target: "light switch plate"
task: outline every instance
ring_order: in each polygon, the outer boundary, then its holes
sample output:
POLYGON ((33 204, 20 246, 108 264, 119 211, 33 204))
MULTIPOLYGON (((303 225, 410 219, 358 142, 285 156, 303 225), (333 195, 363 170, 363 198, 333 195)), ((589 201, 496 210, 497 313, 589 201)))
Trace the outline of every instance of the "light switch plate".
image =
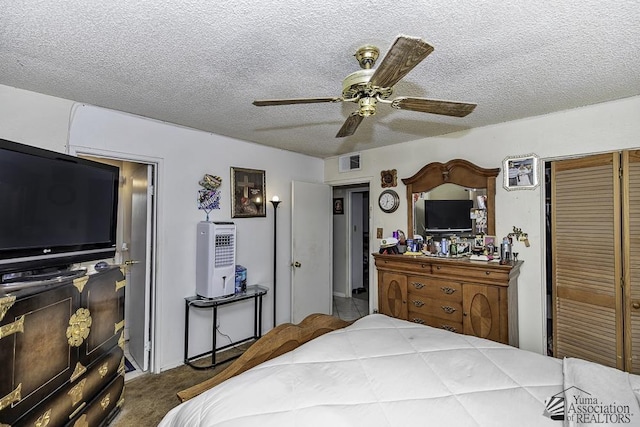
POLYGON ((376 234, 376 238, 378 239, 382 239, 383 237, 383 228, 377 228, 376 234))

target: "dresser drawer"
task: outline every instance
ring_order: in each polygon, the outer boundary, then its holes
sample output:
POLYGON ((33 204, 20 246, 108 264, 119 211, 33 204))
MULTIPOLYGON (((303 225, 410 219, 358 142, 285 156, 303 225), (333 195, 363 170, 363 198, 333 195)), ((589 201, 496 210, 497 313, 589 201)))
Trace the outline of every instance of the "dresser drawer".
POLYGON ((446 330, 457 333, 462 333, 463 329, 462 322, 458 322, 451 320, 445 320, 434 316, 428 315, 422 313, 416 312, 410 310, 409 313, 408 320, 415 323, 422 324, 437 328, 446 330))
POLYGON ((458 322, 462 322, 462 304, 461 302, 427 298, 422 295, 410 292, 408 296, 408 310, 414 312, 437 317, 458 322))
POLYGON ((119 376, 120 366, 123 361, 123 350, 119 347, 115 347, 111 351, 85 370, 81 365, 76 367, 71 381, 57 393, 40 404, 20 420, 20 425, 56 425, 63 425, 78 412, 82 412, 88 403, 111 381, 119 376))
POLYGON ((496 268, 498 265, 488 265, 485 267, 481 265, 476 266, 464 268, 454 265, 439 264, 441 265, 433 265, 432 274, 439 276, 439 275, 459 278, 460 280, 472 282, 478 281, 486 283, 502 283, 507 286, 509 279, 509 269, 496 268))
POLYGON ((457 302, 462 302, 462 287, 461 283, 444 280, 434 279, 423 276, 409 276, 408 281, 408 292, 420 295, 426 298, 438 299, 457 302))
POLYGON ((96 396, 94 400, 88 403, 80 413, 71 421, 70 426, 76 427, 95 426, 101 426, 113 419, 120 410, 124 402, 124 373, 115 378, 100 394, 96 396))

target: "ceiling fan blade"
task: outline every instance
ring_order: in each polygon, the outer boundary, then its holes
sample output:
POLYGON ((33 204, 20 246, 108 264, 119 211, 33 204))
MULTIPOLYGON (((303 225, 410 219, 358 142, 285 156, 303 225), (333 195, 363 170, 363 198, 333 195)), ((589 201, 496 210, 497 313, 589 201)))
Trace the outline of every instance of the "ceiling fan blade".
POLYGON ((348 117, 339 131, 336 135, 336 138, 344 137, 353 135, 358 127, 362 121, 364 117, 360 115, 356 112, 354 112, 348 117))
POLYGON ((428 56, 434 49, 431 45, 419 38, 403 36, 399 36, 389 50, 369 81, 371 85, 381 87, 392 87, 418 64, 428 56))
POLYGON ((324 97, 322 98, 302 98, 284 99, 262 100, 255 100, 252 105, 261 106, 290 105, 295 104, 309 104, 313 103, 336 102, 340 102, 344 99, 340 97, 324 97))
POLYGON ((459 117, 464 117, 472 112, 478 104, 461 102, 440 100, 422 98, 408 97, 398 97, 393 100, 391 104, 392 108, 435 114, 459 117))

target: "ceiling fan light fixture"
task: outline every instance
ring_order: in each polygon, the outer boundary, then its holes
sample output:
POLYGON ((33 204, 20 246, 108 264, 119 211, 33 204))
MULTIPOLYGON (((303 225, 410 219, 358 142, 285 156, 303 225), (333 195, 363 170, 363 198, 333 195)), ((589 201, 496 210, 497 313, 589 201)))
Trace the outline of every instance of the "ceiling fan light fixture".
POLYGON ((396 39, 377 67, 373 69, 380 52, 376 46, 366 45, 359 48, 354 55, 360 64, 361 69, 346 76, 342 83, 342 96, 338 97, 305 98, 258 100, 252 103, 257 106, 264 106, 321 103, 330 102, 357 102, 359 106, 358 110, 352 112, 347 118, 337 134, 337 138, 347 137, 353 135, 365 117, 375 115, 377 102, 388 104, 395 109, 457 117, 464 117, 472 112, 476 105, 472 103, 439 100, 415 97, 399 97, 393 100, 389 99, 394 91, 394 85, 430 54, 435 48, 420 38, 400 35, 396 39))
POLYGON ((368 117, 376 114, 376 107, 377 99, 373 97, 367 96, 359 99, 358 103, 360 108, 358 114, 364 117, 368 117))

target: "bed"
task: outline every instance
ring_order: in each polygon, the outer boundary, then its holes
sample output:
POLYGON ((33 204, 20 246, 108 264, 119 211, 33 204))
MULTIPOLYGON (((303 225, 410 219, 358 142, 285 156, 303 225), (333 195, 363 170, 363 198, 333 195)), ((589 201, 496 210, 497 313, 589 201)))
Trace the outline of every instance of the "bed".
MULTIPOLYGON (((640 423, 640 408, 636 399, 640 389, 640 377, 584 361, 551 358, 480 338, 454 333, 393 318, 380 314, 372 314, 341 328, 323 334, 290 351, 258 364, 242 373, 232 372, 215 382, 191 391, 197 395, 170 411, 159 426, 234 426, 406 426, 410 425, 461 426, 561 426, 566 402, 568 410, 565 423, 596 422, 589 416, 602 415, 597 425, 608 425, 602 421, 615 421, 611 425, 620 425, 626 419, 640 423), (605 416, 601 407, 612 404, 613 412, 605 416), (215 384, 212 389, 201 391, 215 384)), ((324 316, 315 319, 328 322, 324 316)), ((188 392, 180 398, 191 398, 188 392)))

